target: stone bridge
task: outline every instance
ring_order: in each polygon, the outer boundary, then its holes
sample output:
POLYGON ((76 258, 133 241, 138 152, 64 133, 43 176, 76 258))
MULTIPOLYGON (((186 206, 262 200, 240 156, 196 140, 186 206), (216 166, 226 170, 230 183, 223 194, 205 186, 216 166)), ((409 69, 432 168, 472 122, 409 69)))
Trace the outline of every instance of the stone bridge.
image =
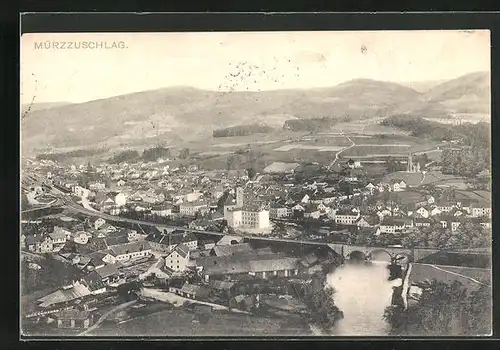
POLYGON ((351 245, 336 243, 327 244, 327 246, 345 259, 354 258, 362 259, 369 258, 373 260, 386 261, 391 261, 398 257, 405 257, 409 259, 409 261, 418 261, 430 255, 437 253, 440 250, 428 249, 409 249, 394 247, 375 247, 351 245))

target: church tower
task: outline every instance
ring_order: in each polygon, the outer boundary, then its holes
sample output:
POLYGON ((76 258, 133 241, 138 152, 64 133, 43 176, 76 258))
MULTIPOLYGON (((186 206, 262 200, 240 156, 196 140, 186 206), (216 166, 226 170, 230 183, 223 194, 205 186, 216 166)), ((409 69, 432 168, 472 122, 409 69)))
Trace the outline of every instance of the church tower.
POLYGON ((236 206, 240 208, 242 208, 244 204, 244 191, 242 187, 237 187, 236 190, 236 206))
POLYGON ((413 172, 413 169, 412 156, 410 152, 408 156, 407 167, 407 172, 413 172))

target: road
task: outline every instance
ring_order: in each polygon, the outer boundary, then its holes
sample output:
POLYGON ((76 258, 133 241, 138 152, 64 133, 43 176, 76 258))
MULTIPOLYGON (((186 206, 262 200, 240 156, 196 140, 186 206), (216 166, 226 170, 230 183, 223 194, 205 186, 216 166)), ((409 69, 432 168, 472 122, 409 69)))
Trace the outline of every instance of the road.
POLYGON ((351 145, 346 147, 339 151, 335 153, 335 158, 329 166, 330 168, 338 161, 339 157, 340 154, 356 146, 355 142, 347 135, 344 134, 342 130, 341 133, 341 134, 347 138, 351 143, 351 145))
POLYGON ((133 300, 119 305, 107 312, 99 318, 95 324, 83 332, 77 335, 79 336, 83 336, 89 333, 97 328, 107 317, 113 313, 128 307, 132 305, 137 302, 137 300, 133 300))

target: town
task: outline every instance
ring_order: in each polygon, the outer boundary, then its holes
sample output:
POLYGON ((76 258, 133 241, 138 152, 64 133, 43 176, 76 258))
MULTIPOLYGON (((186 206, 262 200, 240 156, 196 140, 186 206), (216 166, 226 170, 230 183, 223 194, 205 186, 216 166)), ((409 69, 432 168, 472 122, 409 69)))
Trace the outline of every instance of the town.
MULTIPOLYGON (((63 165, 51 160, 24 160, 22 183, 22 300, 23 330, 28 334, 98 335, 107 328, 113 331, 135 318, 153 315, 162 310, 171 310, 179 324, 189 323, 200 327, 199 334, 211 334, 204 326, 211 319, 230 323, 233 317, 246 319, 248 331, 288 334, 322 334, 315 323, 333 322, 342 315, 323 315, 311 303, 312 295, 324 288, 320 277, 346 261, 365 263, 380 261, 396 264, 399 259, 423 263, 420 273, 423 280, 427 264, 458 266, 483 269, 483 278, 488 279, 489 263, 475 258, 474 266, 450 261, 452 255, 484 257, 491 243, 491 204, 488 191, 475 187, 457 190, 444 182, 439 163, 413 153, 395 160, 403 170, 386 173, 371 172, 372 163, 346 158, 336 160, 331 164, 273 162, 259 173, 252 170, 204 170, 195 165, 175 165, 175 156, 150 161, 70 165, 63 165), (443 251, 448 251, 448 261, 443 263, 443 251), (262 321, 272 319, 275 329, 262 321)), ((404 294, 402 284, 395 289, 408 304, 407 295, 418 295, 419 287, 407 285, 404 294)), ((404 267, 395 278, 404 281, 404 267)))

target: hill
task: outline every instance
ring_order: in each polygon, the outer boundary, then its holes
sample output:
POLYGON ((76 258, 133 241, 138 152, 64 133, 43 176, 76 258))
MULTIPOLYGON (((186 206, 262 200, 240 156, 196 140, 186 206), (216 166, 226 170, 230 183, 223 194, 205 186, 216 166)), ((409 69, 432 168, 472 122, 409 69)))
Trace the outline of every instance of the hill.
POLYGON ((488 121, 491 114, 491 105, 490 74, 487 72, 477 72, 464 75, 455 79, 450 80, 437 85, 421 95, 419 99, 409 100, 397 107, 397 113, 409 113, 421 115, 432 118, 458 118, 470 121, 488 121))
POLYGON ((379 115, 382 109, 392 106, 418 94, 413 90, 390 83, 362 80, 358 80, 331 88, 304 90, 285 90, 254 92, 223 92, 207 91, 186 87, 175 87, 129 94, 110 98, 40 110, 31 110, 23 120, 22 125, 23 151, 52 148, 99 146, 116 147, 151 145, 159 141, 168 144, 210 136, 214 130, 242 124, 264 123, 269 126, 282 128, 284 122, 289 119, 322 117, 334 115, 353 115, 360 118, 379 115))
POLYGON ((38 109, 32 108, 21 123, 23 156, 43 151, 56 152, 91 148, 106 149, 142 149, 160 144, 169 147, 192 141, 212 138, 214 131, 243 125, 265 124, 271 128, 282 129, 287 120, 330 118, 336 119, 348 117, 358 119, 384 117, 396 114, 412 113, 429 117, 447 117, 457 111, 467 111, 471 113, 482 113, 489 109, 489 81, 485 72, 467 75, 438 85, 424 94, 401 84, 364 79, 355 79, 333 87, 302 90, 250 91, 227 92, 209 91, 180 86, 135 93, 82 103, 38 109))

